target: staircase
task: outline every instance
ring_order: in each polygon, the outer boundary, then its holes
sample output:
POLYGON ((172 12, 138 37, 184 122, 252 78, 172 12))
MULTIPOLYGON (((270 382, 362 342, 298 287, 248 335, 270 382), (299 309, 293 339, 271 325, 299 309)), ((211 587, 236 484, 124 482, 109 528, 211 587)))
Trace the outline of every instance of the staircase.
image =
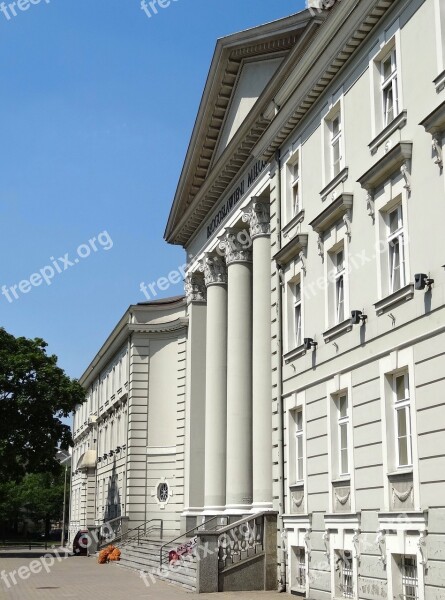
POLYGON ((120 567, 141 571, 147 574, 145 580, 148 585, 154 584, 155 581, 159 579, 173 584, 179 585, 189 591, 196 592, 196 586, 197 564, 194 556, 190 555, 169 567, 168 563, 161 566, 160 561, 161 548, 164 542, 161 540, 140 539, 139 543, 135 542, 130 542, 121 547, 121 559, 119 563, 120 567))

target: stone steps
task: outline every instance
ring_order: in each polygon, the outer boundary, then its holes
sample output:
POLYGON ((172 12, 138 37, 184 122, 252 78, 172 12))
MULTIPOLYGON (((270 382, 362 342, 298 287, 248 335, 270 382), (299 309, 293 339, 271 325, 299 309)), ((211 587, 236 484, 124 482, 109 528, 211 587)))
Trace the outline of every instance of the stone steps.
MULTIPOLYGON (((129 544, 121 547, 121 559, 118 564, 122 567, 145 572, 152 575, 156 578, 182 587, 190 591, 196 591, 196 576, 197 566, 195 561, 187 560, 171 568, 166 565, 161 570, 160 565, 160 548, 164 542, 158 540, 154 541, 150 540, 140 540, 140 543, 129 544)), ((151 579, 146 580, 151 584, 151 579)))

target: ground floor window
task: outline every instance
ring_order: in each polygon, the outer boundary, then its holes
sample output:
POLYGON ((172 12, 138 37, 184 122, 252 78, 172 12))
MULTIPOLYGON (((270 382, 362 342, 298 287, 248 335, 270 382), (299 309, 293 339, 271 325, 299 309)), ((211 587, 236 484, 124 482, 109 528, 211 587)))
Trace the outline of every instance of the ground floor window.
POLYGON ((418 583, 417 562, 415 556, 409 556, 401 555, 397 561, 399 565, 401 578, 401 600, 418 600, 419 596, 418 591, 418 583))
POLYGON ((297 588, 300 590, 304 590, 306 586, 306 557, 305 548, 301 547, 293 547, 294 561, 294 567, 293 572, 294 572, 292 584, 292 588, 297 588))
POLYGON ((341 597, 346 598, 354 598, 353 569, 353 563, 352 552, 340 550, 335 552, 337 556, 336 565, 336 569, 338 573, 338 590, 341 597))

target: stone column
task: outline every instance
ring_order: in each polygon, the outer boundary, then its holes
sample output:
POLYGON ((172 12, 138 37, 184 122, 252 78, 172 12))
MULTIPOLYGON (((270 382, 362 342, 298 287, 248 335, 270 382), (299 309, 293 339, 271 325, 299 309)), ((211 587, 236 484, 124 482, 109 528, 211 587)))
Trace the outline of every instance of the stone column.
POLYGON ((245 237, 235 230, 228 230, 222 243, 225 252, 228 271, 228 329, 227 352, 227 467, 226 490, 226 512, 233 514, 241 514, 250 511, 252 500, 252 278, 251 251, 250 244, 245 242, 245 237))
POLYGON ((202 273, 192 273, 186 276, 185 285, 185 291, 187 298, 189 323, 187 345, 186 391, 185 448, 185 490, 184 507, 185 521, 182 525, 183 530, 189 530, 197 524, 197 516, 201 514, 204 506, 204 459, 205 445, 204 441, 205 427, 205 385, 204 376, 206 360, 206 289, 202 273))
POLYGON ((245 212, 243 220, 249 223, 253 249, 253 298, 252 307, 253 323, 252 366, 253 388, 252 392, 253 414, 253 504, 252 509, 256 511, 273 509, 272 477, 272 392, 271 369, 271 269, 270 224, 270 204, 268 200, 254 197, 245 212))
POLYGON ((226 427, 227 419, 227 270, 223 258, 216 256, 206 256, 202 264, 207 292, 206 374, 205 442, 205 513, 210 514, 220 514, 225 510, 226 498, 226 441, 227 431, 226 427))

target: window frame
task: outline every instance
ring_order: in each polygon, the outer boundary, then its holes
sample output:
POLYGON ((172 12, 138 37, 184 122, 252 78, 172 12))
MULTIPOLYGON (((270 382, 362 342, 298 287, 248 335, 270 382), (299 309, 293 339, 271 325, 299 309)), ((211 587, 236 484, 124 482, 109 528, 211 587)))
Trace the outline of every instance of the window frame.
POLYGON ((338 176, 342 169, 343 161, 343 151, 342 147, 343 143, 343 123, 341 106, 339 103, 335 114, 331 117, 329 122, 330 138, 330 168, 331 180, 338 176), (338 120, 338 130, 336 134, 334 131, 334 123, 338 120), (338 147, 338 160, 335 159, 335 148, 338 147))
POLYGON ((334 255, 335 259, 335 264, 334 283, 335 287, 334 292, 334 324, 336 325, 342 322, 345 318, 345 282, 346 268, 345 249, 343 245, 341 248, 336 251, 334 255), (338 259, 340 253, 342 256, 342 263, 341 268, 339 268, 338 259), (342 299, 340 301, 340 294, 342 299))
POLYGON ((407 281, 406 270, 406 266, 407 262, 405 248, 406 231, 405 224, 405 218, 402 201, 388 209, 386 216, 386 237, 388 249, 388 285, 390 294, 394 293, 405 286, 407 281), (397 229, 391 233, 391 215, 397 212, 397 229), (394 261, 397 255, 395 250, 396 244, 398 249, 398 267, 395 267, 394 261), (396 287, 396 269, 398 270, 399 278, 399 287, 396 287))
POLYGON ((396 47, 394 44, 383 57, 379 60, 380 82, 380 87, 382 106, 382 116, 383 130, 400 114, 399 81, 399 71, 398 56, 396 47), (388 119, 388 104, 389 92, 392 96, 392 118, 388 119), (384 67, 389 59, 391 63, 391 72, 389 76, 385 77, 384 67))
POLYGON ((350 425, 350 404, 347 391, 338 394, 336 399, 337 421, 338 457, 338 472, 340 477, 346 477, 350 475, 350 459, 349 455, 350 445, 350 435, 349 431, 350 425), (341 401, 344 397, 346 400, 346 410, 345 415, 342 415, 341 405, 341 401), (346 447, 342 448, 342 431, 346 431, 346 447), (347 466, 347 470, 343 471, 343 453, 346 452, 347 466))
POLYGON ((295 411, 294 417, 295 425, 295 471, 296 483, 304 482, 304 421, 303 406, 299 406, 295 411), (300 426, 299 417, 301 420, 301 428, 300 426))
POLYGON ((293 283, 293 310, 294 340, 294 344, 295 348, 299 347, 303 342, 303 318, 302 295, 302 291, 301 278, 297 281, 293 283), (299 294, 296 293, 299 288, 299 294))
POLYGON ((394 416, 394 434, 396 469, 402 469, 413 467, 412 423, 411 420, 411 413, 412 415, 409 376, 408 371, 394 373, 392 376, 392 397, 394 416), (405 397, 399 401, 397 395, 397 380, 402 377, 404 378, 405 397), (400 454, 401 456, 400 440, 406 439, 407 464, 401 464, 400 454), (405 415, 405 424, 406 434, 401 437, 399 427, 399 414, 402 410, 405 415))

